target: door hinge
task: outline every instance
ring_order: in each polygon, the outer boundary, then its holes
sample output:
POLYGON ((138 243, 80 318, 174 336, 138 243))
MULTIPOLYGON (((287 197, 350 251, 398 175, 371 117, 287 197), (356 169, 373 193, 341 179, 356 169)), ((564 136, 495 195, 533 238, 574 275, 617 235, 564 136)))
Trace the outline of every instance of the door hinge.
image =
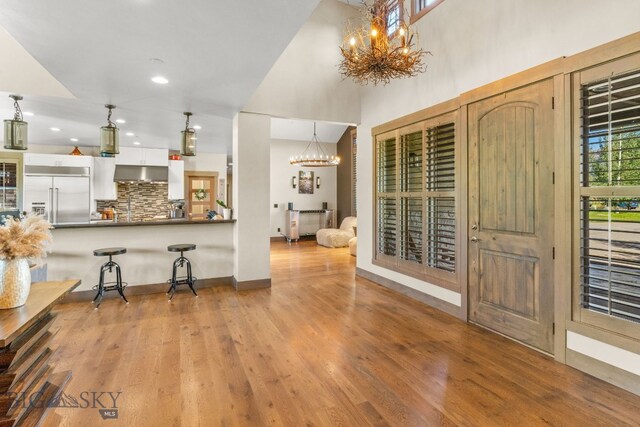
POLYGON ((555 172, 552 172, 552 184, 555 185, 555 172))
POLYGON ((555 335, 555 322, 553 322, 552 325, 552 334, 555 335))
POLYGON ((552 97, 552 109, 555 109, 555 97, 552 97))
POLYGON ((555 247, 553 247, 552 250, 552 259, 555 260, 555 247))

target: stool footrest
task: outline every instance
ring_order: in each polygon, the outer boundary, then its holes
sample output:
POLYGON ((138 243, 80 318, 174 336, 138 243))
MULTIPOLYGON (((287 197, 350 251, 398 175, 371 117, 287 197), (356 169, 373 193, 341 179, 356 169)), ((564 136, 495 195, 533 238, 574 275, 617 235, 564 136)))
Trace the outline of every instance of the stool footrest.
MULTIPOLYGON (((122 286, 121 287, 116 283, 118 282, 105 282, 103 285, 103 291, 116 291, 120 289, 120 287, 123 291, 128 285, 128 283, 126 282, 122 282, 122 286)), ((100 286, 99 284, 94 286, 93 285, 92 290, 99 290, 100 286)))

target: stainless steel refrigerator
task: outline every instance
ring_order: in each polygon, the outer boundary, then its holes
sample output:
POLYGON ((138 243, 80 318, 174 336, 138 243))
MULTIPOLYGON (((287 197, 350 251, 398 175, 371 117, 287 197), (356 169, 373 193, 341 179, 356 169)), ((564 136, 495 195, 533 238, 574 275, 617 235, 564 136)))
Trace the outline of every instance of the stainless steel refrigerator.
POLYGON ((88 167, 59 167, 26 165, 25 169, 24 184, 24 211, 33 212, 44 216, 53 224, 89 222, 90 218, 90 172, 88 167))

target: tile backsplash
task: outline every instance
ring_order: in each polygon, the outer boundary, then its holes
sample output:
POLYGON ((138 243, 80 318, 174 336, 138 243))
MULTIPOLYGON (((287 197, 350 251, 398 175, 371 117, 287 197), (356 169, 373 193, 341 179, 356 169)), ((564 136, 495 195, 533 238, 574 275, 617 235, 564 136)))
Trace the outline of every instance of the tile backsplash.
POLYGON ((97 201, 97 210, 99 212, 114 205, 120 219, 127 219, 128 203, 129 196, 131 196, 131 221, 140 221, 161 215, 166 216, 169 210, 168 193, 168 183, 117 183, 118 197, 117 201, 97 201))

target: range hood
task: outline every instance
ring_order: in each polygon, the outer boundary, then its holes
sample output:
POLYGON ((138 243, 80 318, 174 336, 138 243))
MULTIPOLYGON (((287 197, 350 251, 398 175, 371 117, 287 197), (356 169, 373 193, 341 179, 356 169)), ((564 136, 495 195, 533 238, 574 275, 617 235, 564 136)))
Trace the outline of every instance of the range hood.
POLYGON ((145 166, 123 165, 115 165, 114 182, 168 182, 168 166, 145 166))

